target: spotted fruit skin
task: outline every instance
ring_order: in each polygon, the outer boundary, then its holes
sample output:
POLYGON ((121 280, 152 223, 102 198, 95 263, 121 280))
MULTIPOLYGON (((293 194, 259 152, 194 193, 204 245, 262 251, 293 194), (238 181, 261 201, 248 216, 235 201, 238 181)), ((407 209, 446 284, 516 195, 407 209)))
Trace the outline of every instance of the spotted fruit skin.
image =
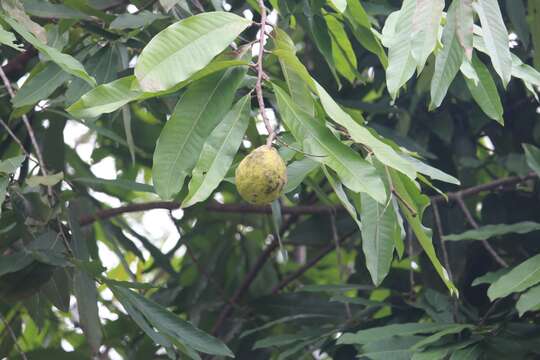
POLYGON ((264 145, 253 151, 241 161, 236 170, 235 179, 237 189, 243 199, 252 204, 260 205, 264 204, 268 204, 279 198, 287 181, 286 165, 275 148, 264 145))

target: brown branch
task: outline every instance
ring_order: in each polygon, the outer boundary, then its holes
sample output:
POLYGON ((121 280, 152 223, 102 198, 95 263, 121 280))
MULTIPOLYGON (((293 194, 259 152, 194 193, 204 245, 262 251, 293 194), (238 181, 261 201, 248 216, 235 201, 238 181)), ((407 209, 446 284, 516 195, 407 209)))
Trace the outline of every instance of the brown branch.
POLYGON ((15 134, 7 124, 1 119, 0 120, 0 125, 2 125, 9 135, 17 144, 21 149, 24 154, 28 157, 29 157, 29 155, 21 141, 15 134))
MULTIPOLYGON (((153 202, 131 204, 120 207, 100 210, 93 214, 89 214, 81 217, 79 221, 81 225, 89 225, 96 221, 107 219, 126 213, 138 212, 155 209, 161 209, 174 210, 180 208, 180 203, 173 201, 157 201, 153 202)), ((267 205, 262 206, 243 203, 239 204, 224 204, 214 203, 207 206, 206 210, 211 212, 226 213, 240 213, 263 214, 271 214, 271 207, 267 205)), ((282 206, 282 214, 300 215, 307 214, 326 214, 345 210, 339 206, 313 205, 300 205, 296 206, 282 206)))
MULTIPOLYGON (((467 221, 474 229, 478 229, 479 227, 478 223, 476 222, 469 209, 468 209, 461 196, 456 196, 455 200, 459 206, 463 213, 467 221)), ((499 264, 504 267, 509 267, 505 260, 500 257, 492 246, 485 240, 481 240, 482 245, 486 250, 493 258, 499 264)))

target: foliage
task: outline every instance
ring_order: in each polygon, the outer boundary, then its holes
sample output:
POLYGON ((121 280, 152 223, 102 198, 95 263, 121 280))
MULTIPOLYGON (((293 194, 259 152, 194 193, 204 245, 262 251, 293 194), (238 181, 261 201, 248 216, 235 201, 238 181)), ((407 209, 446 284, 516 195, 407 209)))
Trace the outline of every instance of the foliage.
POLYGON ((521 0, 229 0, 125 0, 102 1, 3 0, 0 4, 0 129, 0 359, 152 359, 164 358, 313 359, 532 359, 540 356, 540 263, 539 226, 540 126, 538 122, 540 72, 540 12, 538 2, 521 0), (242 158, 265 143, 274 145, 287 165, 288 182, 279 200, 267 205, 246 204, 235 189, 234 173, 242 158))

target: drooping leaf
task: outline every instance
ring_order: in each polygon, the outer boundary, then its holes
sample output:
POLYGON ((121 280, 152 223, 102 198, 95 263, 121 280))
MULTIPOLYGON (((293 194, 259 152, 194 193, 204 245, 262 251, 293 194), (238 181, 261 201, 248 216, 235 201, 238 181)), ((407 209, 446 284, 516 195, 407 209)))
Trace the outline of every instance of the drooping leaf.
POLYGON ((22 107, 28 105, 33 105, 42 100, 47 98, 59 87, 71 77, 57 65, 53 63, 48 63, 37 75, 26 81, 16 94, 12 101, 14 107, 22 107))
POLYGON ((476 102, 489 117, 503 125, 504 125, 503 113, 503 109, 496 85, 488 69, 476 55, 472 57, 472 67, 477 75, 478 81, 477 83, 467 78, 466 81, 468 87, 476 102))
POLYGON ((153 13, 147 10, 144 10, 136 14, 125 13, 118 16, 110 23, 109 28, 117 30, 132 29, 141 27, 145 27, 153 23, 154 21, 165 18, 165 16, 159 14, 153 13))
POLYGON ((324 18, 328 27, 331 43, 332 54, 337 72, 347 79, 350 83, 354 83, 358 73, 357 68, 358 65, 355 53, 349 40, 346 32, 344 28, 344 24, 338 20, 334 15, 326 15, 324 18))
POLYGON ((189 17, 170 26, 154 37, 143 50, 135 68, 135 75, 139 82, 141 89, 148 92, 164 91, 175 86, 206 66, 213 58, 221 52, 245 29, 250 25, 251 21, 231 13, 221 12, 208 12, 189 17))
POLYGON ((39 185, 48 186, 53 186, 55 185, 64 179, 64 175, 63 172, 59 172, 59 173, 47 175, 48 176, 33 176, 26 179, 26 183, 31 187, 35 187, 39 185))
POLYGON ((508 33, 497 0, 480 0, 473 2, 473 6, 479 16, 482 27, 483 38, 494 68, 502 80, 504 86, 506 87, 511 77, 512 63, 508 40, 508 33))
POLYGON ((285 194, 289 193, 298 187, 306 177, 310 173, 316 169, 321 165, 316 161, 308 157, 304 158, 304 159, 290 163, 287 168, 287 182, 283 190, 285 194))
POLYGON ((421 334, 431 334, 445 329, 453 328, 455 324, 422 323, 404 323, 402 324, 396 324, 370 328, 371 329, 361 330, 355 333, 345 333, 337 340, 338 344, 360 344, 360 345, 397 336, 405 336, 421 334))
POLYGON ((3 255, 0 264, 0 276, 21 270, 30 264, 34 260, 30 254, 23 252, 17 252, 11 255, 3 255))
POLYGON ((440 24, 442 18, 444 6, 445 5, 444 0, 417 0, 414 15, 412 22, 413 33, 412 48, 412 56, 416 61, 418 73, 422 72, 422 70, 429 56, 435 48, 437 43, 440 24))
POLYGON ((67 272, 64 268, 57 268, 51 278, 44 286, 41 291, 50 302, 56 307, 60 310, 65 312, 69 312, 70 308, 70 295, 71 285, 69 276, 67 272))
POLYGON ((406 155, 401 155, 409 162, 410 162, 417 172, 429 176, 432 180, 437 180, 456 185, 460 185, 461 184, 459 180, 452 176, 434 167, 429 165, 414 157, 406 155))
MULTIPOLYGON (((324 166, 323 169, 328 180, 338 198, 349 214, 355 222, 359 230, 361 230, 362 226, 358 216, 358 213, 355 207, 351 202, 346 193, 341 182, 333 176, 333 174, 327 169, 324 166)), ((306 287, 304 286, 302 291, 306 291, 306 287)))
POLYGON ((22 51, 23 47, 23 45, 22 44, 18 44, 16 38, 14 34, 4 29, 0 26, 0 43, 8 46, 16 50, 21 51, 22 51))
POLYGON ((191 323, 183 320, 176 315, 154 302, 126 288, 118 286, 108 282, 109 287, 122 303, 125 307, 127 305, 135 309, 155 328, 159 331, 159 335, 167 337, 171 341, 175 343, 183 343, 189 347, 204 353, 221 356, 234 357, 233 353, 228 349, 226 345, 219 340, 194 327, 191 323))
POLYGON ((4 203, 6 196, 7 188, 9 184, 9 177, 2 175, 0 175, 0 217, 2 213, 2 204, 4 203))
POLYGON ((445 336, 459 333, 466 329, 470 329, 474 326, 466 324, 455 324, 452 326, 450 326, 445 329, 439 331, 434 334, 427 337, 416 343, 411 349, 414 350, 424 348, 429 345, 438 341, 445 336))
POLYGON ((45 29, 40 25, 32 20, 26 13, 25 9, 22 3, 18 0, 4 0, 0 5, 6 12, 9 16, 20 24, 24 28, 36 37, 40 41, 44 43, 47 41, 45 29))
POLYGON ((540 230, 540 223, 526 221, 513 224, 504 224, 488 225, 482 226, 477 229, 469 230, 459 234, 445 235, 443 240, 448 241, 473 240, 486 240, 493 237, 503 236, 511 233, 524 234, 526 233, 540 230))
POLYGON ((109 186, 131 191, 153 193, 154 191, 153 187, 150 185, 128 180, 124 179, 118 179, 110 180, 112 179, 90 178, 84 178, 75 178, 70 180, 74 182, 82 184, 92 187, 93 185, 104 186, 109 186))
POLYGON ((504 297, 516 292, 521 292, 535 285, 540 282, 540 254, 539 254, 526 260, 512 269, 509 273, 502 276, 488 288, 488 296, 492 301, 496 299, 504 297))
POLYGON ((430 108, 436 108, 440 106, 452 82, 460 68, 464 57, 465 51, 459 40, 458 33, 460 16, 458 5, 461 1, 453 1, 447 13, 447 23, 444 28, 442 38, 443 48, 436 58, 434 74, 431 83, 431 99, 430 108))
POLYGON ((531 288, 522 294, 516 304, 516 308, 521 316, 528 311, 535 310, 540 307, 540 285, 531 288))
POLYGON ((96 85, 95 79, 88 74, 81 63, 70 55, 63 53, 52 47, 48 46, 37 38, 23 27, 23 26, 14 19, 1 14, 0 17, 9 24, 12 28, 14 30, 39 51, 45 55, 48 59, 54 62, 65 71, 88 82, 92 86, 96 85))
POLYGON ((461 0, 456 3, 457 9, 456 8, 458 22, 457 27, 457 33, 458 39, 460 44, 464 50, 467 59, 471 60, 472 56, 473 44, 473 32, 474 18, 473 5, 472 7, 473 0, 461 0))
POLYGON ((182 207, 188 207, 194 204, 205 200, 209 197, 225 176, 231 165, 247 128, 250 116, 250 107, 249 105, 250 95, 246 95, 235 104, 225 117, 215 128, 211 133, 204 145, 197 163, 193 171, 193 175, 189 185, 189 191, 182 203, 182 207))
MULTIPOLYGON (((537 174, 540 176, 540 149, 537 147, 533 145, 529 144, 522 144, 523 148, 525 152, 526 158, 527 163, 532 170, 537 174)), ((0 170, 1 172, 1 168, 0 166, 0 170)))
POLYGON ((224 71, 208 77, 192 85, 180 98, 171 117, 167 122, 161 133, 156 146, 152 171, 154 184, 157 193, 164 199, 169 199, 182 188, 185 178, 196 164, 205 141, 229 109, 233 101, 234 93, 245 75, 246 69, 238 68, 224 71))
POLYGON ((351 149, 339 141, 329 130, 310 118, 295 106, 291 98, 282 90, 278 86, 274 85, 274 89, 282 119, 298 141, 303 144, 303 150, 310 154, 317 155, 314 159, 323 163, 334 170, 338 174, 344 185, 356 192, 364 192, 368 194, 380 203, 384 203, 386 196, 382 181, 376 172, 374 167, 367 162, 351 149))
POLYGON ((361 205, 360 216, 362 220, 362 225, 361 229, 362 237, 362 247, 366 260, 366 266, 371 276, 373 282, 376 286, 380 285, 389 272, 393 258, 395 238, 401 236, 401 233, 392 204, 380 204, 361 193, 361 205))
MULTIPOLYGON (((102 338, 102 332, 97 304, 98 295, 94 281, 87 272, 77 268, 74 273, 73 281, 75 298, 77 299, 77 307, 81 326, 85 334, 93 353, 98 353, 102 338)), ((75 258, 84 262, 89 260, 89 252, 85 237, 79 225, 79 217, 80 212, 78 203, 71 202, 68 212, 69 223, 72 233, 72 248, 75 258)))

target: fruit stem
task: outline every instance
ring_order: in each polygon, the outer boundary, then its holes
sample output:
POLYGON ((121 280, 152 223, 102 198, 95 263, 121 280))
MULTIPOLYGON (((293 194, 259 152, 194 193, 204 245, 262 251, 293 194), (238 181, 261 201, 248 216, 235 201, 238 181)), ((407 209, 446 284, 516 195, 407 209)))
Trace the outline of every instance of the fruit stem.
POLYGON ((264 49, 266 34, 267 17, 266 8, 264 4, 264 0, 258 0, 259 9, 261 18, 259 36, 259 50, 256 64, 257 78, 255 89, 259 107, 259 112, 268 133, 266 144, 270 148, 276 136, 275 131, 271 125, 266 115, 262 85, 265 75, 263 68, 263 63, 264 49))

